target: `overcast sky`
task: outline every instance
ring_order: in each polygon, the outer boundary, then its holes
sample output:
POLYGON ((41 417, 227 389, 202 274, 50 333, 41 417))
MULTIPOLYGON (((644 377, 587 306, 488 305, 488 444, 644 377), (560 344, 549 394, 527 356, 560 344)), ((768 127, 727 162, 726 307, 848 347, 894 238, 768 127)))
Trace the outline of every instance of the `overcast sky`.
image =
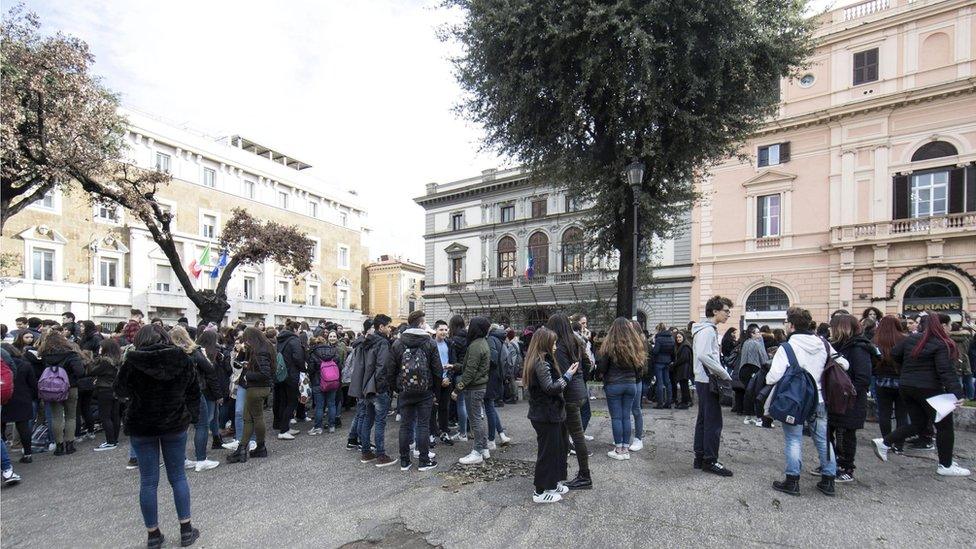
MULTIPOLYGON (((479 152, 481 132, 452 112, 460 96, 448 58, 455 53, 436 38, 436 28, 457 15, 437 7, 438 0, 290 0, 286 2, 229 1, 27 0, 27 7, 40 15, 45 33, 59 30, 86 40, 96 57, 95 72, 132 107, 216 136, 238 133, 314 165, 313 174, 342 188, 358 190, 369 211, 373 234, 371 256, 390 253, 423 262, 423 210, 411 200, 423 193, 426 182, 446 182, 479 174, 482 169, 506 165, 493 154, 479 152)), ((828 0, 814 0, 815 10, 832 3, 828 0)), ((840 0, 835 5, 854 3, 840 0)))

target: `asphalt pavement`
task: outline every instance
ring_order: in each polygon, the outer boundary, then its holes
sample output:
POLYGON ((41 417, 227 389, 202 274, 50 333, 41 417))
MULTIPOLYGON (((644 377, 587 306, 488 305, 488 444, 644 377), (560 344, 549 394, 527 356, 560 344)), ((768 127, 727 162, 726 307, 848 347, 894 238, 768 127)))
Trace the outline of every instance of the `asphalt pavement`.
MULTIPOLYGON (((645 410, 645 449, 623 463, 606 458, 612 437, 604 400, 595 400, 591 425, 593 490, 573 492, 557 505, 533 504, 531 474, 536 448, 525 402, 499 409, 512 444, 493 453, 495 463, 476 471, 462 471, 453 463, 470 450, 470 443, 435 447, 439 468, 425 473, 360 464, 357 453, 345 450, 346 429, 314 438, 305 434, 311 423, 299 424, 303 432, 293 441, 269 440, 270 457, 233 465, 224 462, 225 450, 210 451, 223 462, 215 470, 189 474, 194 524, 202 531, 198 547, 553 547, 653 546, 658 547, 973 547, 976 542, 976 478, 939 478, 934 452, 919 452, 880 463, 871 452, 869 439, 877 434, 876 423, 859 432, 856 482, 837 486, 837 497, 829 498, 815 490, 815 477, 803 474, 800 498, 773 491, 769 484, 783 475, 782 430, 746 426, 726 409, 721 461, 735 472, 733 478, 721 478, 692 469, 693 410, 645 410)), ((114 451, 93 453, 100 439, 78 444, 79 452, 70 456, 37 455, 33 464, 17 464, 20 453, 11 454, 23 482, 0 492, 0 543, 4 547, 141 547, 146 541, 138 506, 139 474, 125 469, 127 439, 114 451)), ((158 493, 161 529, 167 536, 166 547, 178 547, 178 528, 170 489, 163 474, 158 493)), ((972 469, 976 460, 976 433, 957 433, 955 450, 959 463, 972 469)), ((395 454, 398 423, 389 418, 386 441, 390 452, 395 454)), ((804 445, 805 470, 817 466, 812 440, 804 445)), ((570 458, 570 476, 576 472, 575 458, 570 458)))

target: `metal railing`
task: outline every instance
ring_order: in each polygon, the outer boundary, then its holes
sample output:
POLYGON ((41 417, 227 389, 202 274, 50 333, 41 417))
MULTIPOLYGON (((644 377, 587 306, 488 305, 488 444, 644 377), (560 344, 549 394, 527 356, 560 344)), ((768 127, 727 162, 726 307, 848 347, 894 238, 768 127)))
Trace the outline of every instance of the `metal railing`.
POLYGON ((976 212, 963 213, 940 216, 913 218, 836 227, 832 229, 832 242, 848 242, 862 240, 882 239, 895 236, 952 233, 976 230, 976 212))

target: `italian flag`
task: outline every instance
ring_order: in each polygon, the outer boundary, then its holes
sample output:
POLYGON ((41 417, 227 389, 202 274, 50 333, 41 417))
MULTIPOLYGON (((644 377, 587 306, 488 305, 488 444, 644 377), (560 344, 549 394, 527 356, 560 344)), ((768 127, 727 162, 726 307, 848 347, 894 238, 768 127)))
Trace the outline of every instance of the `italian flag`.
POLYGON ((210 247, 209 243, 204 250, 199 260, 195 259, 190 263, 189 268, 190 274, 197 279, 202 272, 204 267, 210 264, 210 247))

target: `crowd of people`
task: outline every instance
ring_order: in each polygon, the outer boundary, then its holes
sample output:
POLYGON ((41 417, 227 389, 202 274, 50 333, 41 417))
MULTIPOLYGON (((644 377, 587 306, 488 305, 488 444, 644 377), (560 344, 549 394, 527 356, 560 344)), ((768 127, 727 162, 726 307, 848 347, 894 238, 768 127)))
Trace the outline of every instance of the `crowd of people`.
POLYGON ((952 461, 953 414, 938 418, 928 398, 951 392, 958 406, 973 396, 974 329, 967 316, 953 325, 947 316, 932 312, 905 319, 870 307, 858 318, 841 309, 819 325, 804 308, 790 308, 782 330, 753 324, 718 332, 731 316, 732 301, 716 296, 705 304, 705 318, 681 330, 661 324, 649 335, 637 322, 617 317, 605 332, 590 332, 586 315, 553 314, 544 325, 526 327, 521 333, 482 317, 427 321, 423 311, 415 311, 398 327, 383 313, 365 321, 360 332, 323 320, 315 327, 291 319, 276 327, 239 322, 221 327, 209 322, 191 327, 184 317, 170 327, 158 318, 146 323, 138 309, 111 334, 67 311, 60 322, 20 317, 13 331, 3 325, 3 485, 19 483, 9 458, 10 450, 20 449, 20 463, 31 464, 36 453, 70 456, 100 431, 105 440, 92 448, 99 453, 118 449, 121 431, 129 437, 127 468, 140 470, 140 504, 150 547, 162 546, 156 498, 161 458, 174 493, 183 547, 193 544, 200 532, 191 525, 190 494, 186 471, 202 472, 227 464, 269 457, 268 434, 285 445, 301 434, 300 425, 309 422, 308 437, 342 430, 342 412, 351 408, 346 443, 364 465, 426 471, 436 468, 436 444, 470 446, 458 463, 468 466, 484 463, 499 446, 511 444, 497 409, 517 399, 520 387, 528 401, 528 419, 536 433, 537 457, 532 498, 537 503, 555 503, 571 490, 592 488, 589 381, 603 382, 614 442, 606 457, 623 462, 644 448, 644 407, 687 409, 697 403, 693 467, 726 478, 734 473, 718 460, 725 405, 748 424, 771 429, 777 419, 784 432, 785 479, 773 483, 774 490, 799 495, 803 435, 811 437, 819 456, 817 489, 834 496, 835 485, 854 480, 857 431, 864 428, 870 394, 876 404, 880 435, 872 445, 882 461, 909 449, 938 451, 940 476, 967 476, 970 472, 952 461), (386 449, 387 420, 397 416, 397 448, 386 449), (570 480, 568 460, 575 455, 578 471, 570 480))

